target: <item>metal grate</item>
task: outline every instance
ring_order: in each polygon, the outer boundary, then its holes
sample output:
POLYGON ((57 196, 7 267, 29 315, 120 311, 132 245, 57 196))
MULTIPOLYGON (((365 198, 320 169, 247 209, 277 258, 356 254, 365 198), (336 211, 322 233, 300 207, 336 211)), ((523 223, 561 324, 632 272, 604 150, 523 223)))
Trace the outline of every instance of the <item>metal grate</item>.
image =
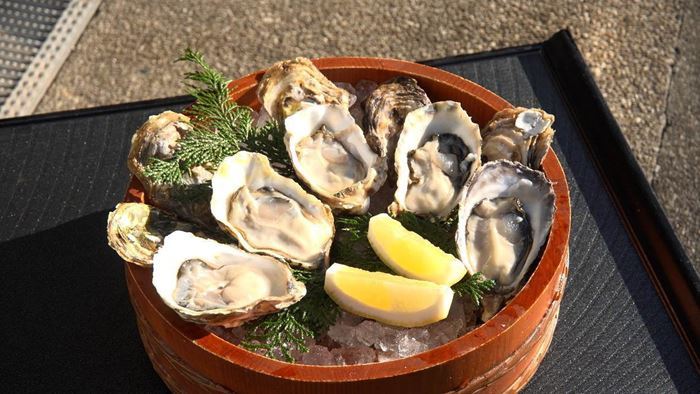
POLYGON ((0 0, 0 118, 28 115, 33 112, 95 12, 102 0, 0 0))

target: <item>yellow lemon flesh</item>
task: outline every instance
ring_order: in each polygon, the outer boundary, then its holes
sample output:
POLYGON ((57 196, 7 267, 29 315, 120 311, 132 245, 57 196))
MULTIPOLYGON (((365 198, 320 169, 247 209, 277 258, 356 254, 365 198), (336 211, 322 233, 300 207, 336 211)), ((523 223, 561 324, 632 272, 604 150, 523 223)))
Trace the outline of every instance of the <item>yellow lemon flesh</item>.
POLYGON ((401 223, 386 214, 375 215, 370 219, 367 237, 373 249, 377 255, 387 266, 400 275, 410 278, 429 281, 450 286, 456 283, 466 275, 467 271, 465 266, 461 261, 437 247, 419 235, 404 228, 401 223))
POLYGON ((343 309, 349 312, 387 324, 404 327, 419 327, 439 321, 447 317, 454 294, 450 287, 425 281, 416 280, 379 272, 371 272, 336 263, 326 271, 324 286, 326 293, 343 309))

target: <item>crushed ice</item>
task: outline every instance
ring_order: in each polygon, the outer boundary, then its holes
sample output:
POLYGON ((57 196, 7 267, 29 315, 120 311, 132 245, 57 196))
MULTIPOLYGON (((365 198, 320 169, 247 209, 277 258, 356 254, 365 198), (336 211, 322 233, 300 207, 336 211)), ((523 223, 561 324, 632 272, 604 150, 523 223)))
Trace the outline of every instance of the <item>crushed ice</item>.
MULTIPOLYGON (((470 300, 455 298, 447 318, 441 321, 424 327, 414 328, 405 328, 390 326, 360 317, 343 311, 334 325, 330 327, 327 333, 319 338, 307 342, 309 352, 293 354, 297 363, 312 365, 349 365, 388 361, 411 356, 445 344, 463 335, 476 326, 476 310, 470 300)), ((245 333, 241 328, 229 329, 213 326, 206 326, 209 331, 234 344, 239 344, 245 333)))

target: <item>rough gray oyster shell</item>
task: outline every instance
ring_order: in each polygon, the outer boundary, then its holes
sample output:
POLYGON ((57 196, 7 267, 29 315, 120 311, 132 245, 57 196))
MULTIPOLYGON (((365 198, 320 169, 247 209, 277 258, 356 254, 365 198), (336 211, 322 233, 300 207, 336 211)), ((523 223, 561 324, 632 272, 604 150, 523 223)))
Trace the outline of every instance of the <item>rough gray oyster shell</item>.
POLYGON ((179 221, 174 215, 143 203, 121 203, 108 215, 107 230, 108 244, 126 261, 143 266, 151 266, 153 256, 162 245, 164 237, 177 230, 192 232, 196 230, 193 224, 179 221))
POLYGON ((215 228, 216 224, 209 210, 208 188, 201 186, 212 178, 212 169, 201 166, 193 167, 183 176, 181 184, 156 183, 145 175, 145 169, 151 159, 167 160, 172 158, 180 140, 193 130, 188 117, 184 115, 170 111, 166 111, 158 115, 151 116, 135 133, 132 138, 132 144, 127 161, 127 165, 130 171, 143 185, 149 201, 160 208, 174 213, 181 218, 209 228, 215 228), (186 195, 193 196, 199 196, 202 198, 180 198, 186 195))
POLYGON ((258 85, 257 94, 260 101, 267 112, 274 119, 282 124, 286 117, 297 111, 307 104, 337 104, 349 108, 354 100, 354 96, 344 89, 339 88, 324 76, 308 58, 298 57, 294 59, 281 61, 274 64, 266 71, 258 85))
POLYGON ((518 162, 534 169, 540 169, 543 158, 551 144, 555 130, 551 127, 556 117, 540 109, 518 107, 501 110, 497 113, 482 131, 482 154, 486 162, 503 159, 518 162))
POLYGON ((418 85, 415 79, 407 77, 395 77, 381 84, 370 94, 364 102, 364 120, 365 136, 371 148, 382 157, 389 157, 392 163, 386 163, 393 168, 393 156, 400 133, 403 127, 406 115, 410 112, 431 103, 430 100, 423 89, 418 85))

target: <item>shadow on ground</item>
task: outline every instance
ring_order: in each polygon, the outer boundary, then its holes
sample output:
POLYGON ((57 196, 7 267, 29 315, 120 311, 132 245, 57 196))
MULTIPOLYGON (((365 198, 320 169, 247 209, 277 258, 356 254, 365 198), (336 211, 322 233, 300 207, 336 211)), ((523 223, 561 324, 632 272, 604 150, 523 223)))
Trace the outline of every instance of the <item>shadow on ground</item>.
POLYGON ((50 392, 59 389, 66 392, 168 392, 152 367, 138 335, 135 316, 130 303, 124 277, 124 262, 107 245, 105 234, 107 211, 102 211, 69 222, 39 233, 0 243, 0 251, 7 280, 1 288, 0 297, 15 302, 5 302, 3 316, 12 316, 12 324, 3 326, 6 348, 0 363, 2 371, 13 371, 3 376, 3 389, 9 392, 50 392))

